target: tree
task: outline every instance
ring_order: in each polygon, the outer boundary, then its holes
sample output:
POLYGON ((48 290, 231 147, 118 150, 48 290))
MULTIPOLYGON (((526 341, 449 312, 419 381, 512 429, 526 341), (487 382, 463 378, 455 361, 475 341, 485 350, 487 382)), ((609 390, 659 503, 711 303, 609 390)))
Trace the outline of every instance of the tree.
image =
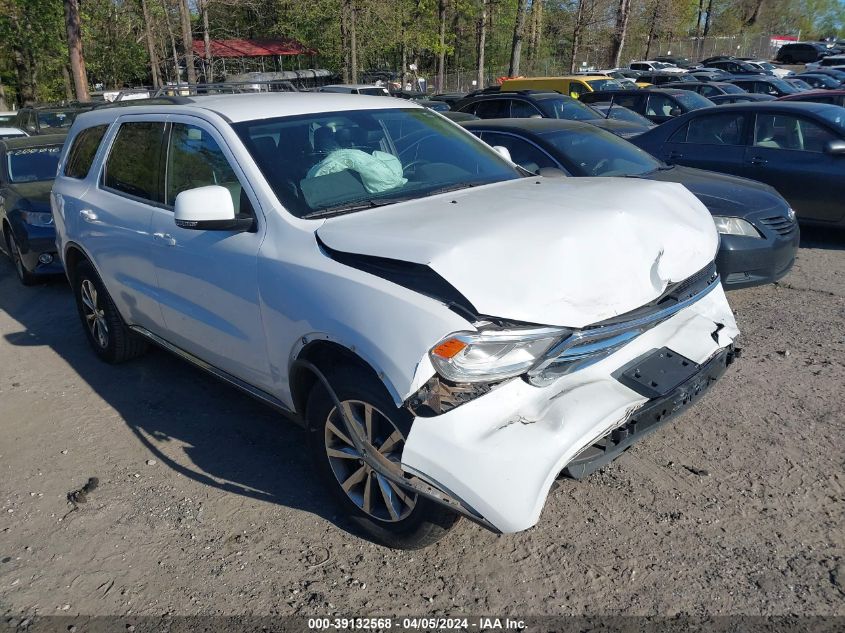
POLYGON ((477 26, 478 34, 477 57, 477 89, 484 89, 485 65, 485 51, 487 30, 488 14, 489 4, 490 0, 481 0, 481 12, 479 17, 477 26))
POLYGON ((190 10, 188 0, 178 0, 180 16, 180 21, 185 62, 187 73, 187 80, 189 84, 197 84, 197 79, 193 49, 193 41, 190 10))
POLYGON ((83 55, 79 0, 64 0, 65 17, 71 76, 73 83, 77 101, 90 101, 85 63, 83 55))
POLYGON ((578 56, 581 42, 584 16, 584 4, 586 0, 577 0, 577 6, 573 29, 572 42, 569 73, 574 73, 576 69, 577 57, 578 56))
POLYGON ((621 54, 625 41, 630 13, 630 0, 618 0, 615 27, 611 42, 610 57, 610 65, 615 68, 619 66, 621 54))
POLYGON ((437 62, 437 75, 435 87, 435 92, 443 92, 445 83, 445 68, 446 46, 445 34, 446 32, 446 0, 438 0, 438 10, 439 36, 437 62))
POLYGON ((525 8, 526 0, 516 0, 516 20, 515 20, 508 76, 514 77, 519 75, 520 69, 520 62, 523 33, 525 18, 525 8))
POLYGON ((152 17, 147 5, 147 0, 139 0, 144 28, 144 32, 148 53, 151 72, 151 77, 154 88, 158 89, 162 84, 160 77, 160 65, 153 34, 151 21, 152 17))

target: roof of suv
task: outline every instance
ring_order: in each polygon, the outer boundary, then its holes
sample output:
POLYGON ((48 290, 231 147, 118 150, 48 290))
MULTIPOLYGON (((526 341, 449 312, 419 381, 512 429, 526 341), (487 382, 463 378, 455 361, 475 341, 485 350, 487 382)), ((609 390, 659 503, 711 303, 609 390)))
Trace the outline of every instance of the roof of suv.
POLYGON ((99 120, 108 121, 125 114, 151 114, 177 110, 204 110, 213 112, 233 123, 250 120, 271 119, 280 117, 327 112, 400 108, 423 108, 413 102, 386 96, 366 96, 345 93, 289 92, 278 93, 234 94, 182 97, 169 103, 151 104, 141 100, 130 102, 120 108, 102 108, 80 115, 79 120, 86 121, 99 120))

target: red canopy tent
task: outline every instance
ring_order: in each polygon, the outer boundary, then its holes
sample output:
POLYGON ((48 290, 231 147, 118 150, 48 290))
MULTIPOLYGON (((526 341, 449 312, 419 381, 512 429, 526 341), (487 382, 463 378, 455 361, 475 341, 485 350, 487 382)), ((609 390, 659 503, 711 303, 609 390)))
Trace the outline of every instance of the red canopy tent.
MULTIPOLYGON (((236 58, 259 57, 270 57, 300 55, 316 55, 317 51, 307 47, 294 39, 264 39, 258 40, 236 39, 228 39, 222 40, 214 39, 210 41, 211 54, 212 58, 236 58)), ((202 58, 205 54, 204 40, 193 40, 193 46, 194 54, 202 58)))

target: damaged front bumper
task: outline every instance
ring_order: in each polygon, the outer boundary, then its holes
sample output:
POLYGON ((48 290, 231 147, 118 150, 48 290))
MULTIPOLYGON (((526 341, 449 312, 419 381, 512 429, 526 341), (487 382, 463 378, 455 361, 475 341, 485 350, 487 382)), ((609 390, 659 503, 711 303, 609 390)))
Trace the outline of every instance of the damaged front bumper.
POLYGON ((563 470, 579 478, 604 465, 657 425, 685 410, 720 376, 733 357, 733 343, 739 331, 720 284, 697 301, 642 334, 599 361, 539 388, 519 378, 503 383, 486 394, 438 416, 415 418, 402 454, 402 470, 418 477, 460 502, 468 513, 499 532, 516 532, 533 526, 538 520, 550 488, 563 470), (687 363, 664 391, 639 382, 636 365, 651 366, 661 349, 687 363))

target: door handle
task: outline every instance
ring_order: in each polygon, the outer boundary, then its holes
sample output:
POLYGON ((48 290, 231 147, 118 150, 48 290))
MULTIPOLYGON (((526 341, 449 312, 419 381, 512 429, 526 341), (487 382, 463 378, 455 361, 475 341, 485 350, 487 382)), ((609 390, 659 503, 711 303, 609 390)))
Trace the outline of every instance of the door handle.
POLYGON ((683 154, 678 152, 673 151, 668 154, 668 160, 676 160, 682 158, 683 158, 683 154))
POLYGON ((158 232, 153 234, 154 239, 164 242, 168 246, 176 246, 176 240, 169 234, 158 232))
POLYGON ((756 156, 751 158, 748 162, 753 165, 764 165, 769 161, 760 157, 756 156))
POLYGON ((96 213, 90 209, 83 209, 80 211, 80 215, 84 221, 91 223, 96 223, 98 218, 96 213))

